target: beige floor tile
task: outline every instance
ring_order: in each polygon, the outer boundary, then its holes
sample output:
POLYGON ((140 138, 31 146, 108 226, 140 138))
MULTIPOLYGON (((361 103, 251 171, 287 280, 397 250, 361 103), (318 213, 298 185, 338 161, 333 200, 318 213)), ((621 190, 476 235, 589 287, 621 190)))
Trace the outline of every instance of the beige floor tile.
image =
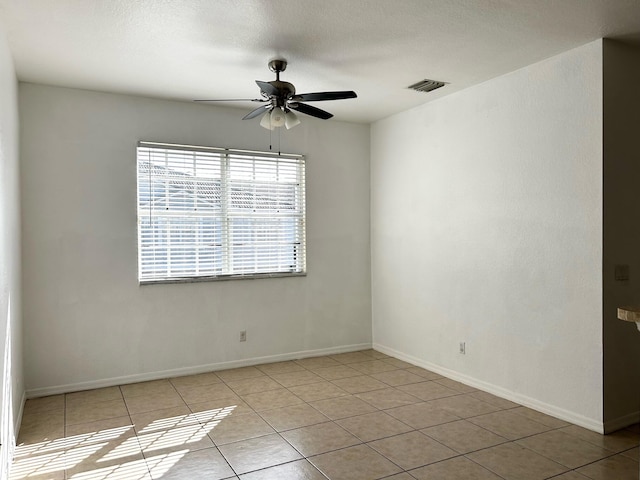
POLYGON ((434 381, 442 385, 457 391, 461 393, 472 393, 478 391, 476 388, 466 385, 460 382, 455 381, 447 378, 441 378, 434 381))
POLYGON ((146 412, 168 408, 182 406, 186 406, 185 402, 179 394, 174 390, 156 394, 128 397, 125 398, 126 405, 128 410, 131 415, 146 412))
POLYGON ((231 415, 238 415, 246 413, 252 413, 255 411, 244 402, 239 397, 235 396, 231 398, 223 398, 192 404, 188 404, 188 406, 192 412, 210 416, 218 416, 222 415, 226 416, 231 415))
POLYGON ((257 413, 248 413, 241 415, 227 417, 221 420, 215 420, 205 424, 209 432, 208 435, 214 442, 218 446, 230 443, 268 435, 275 433, 275 430, 263 419, 257 413))
POLYGON ((394 388, 387 388, 361 393, 354 395, 379 409, 388 409, 422 402, 421 400, 405 392, 403 392, 394 388))
POLYGON ((516 443, 570 468, 574 469, 602 459, 613 454, 613 452, 592 444, 563 432, 555 430, 536 435, 519 440, 516 443))
POLYGON ((66 426, 66 440, 67 448, 73 448, 92 443, 97 443, 121 439, 135 434, 135 428, 129 416, 123 416, 92 422, 66 426))
POLYGON ((460 418, 453 414, 444 410, 436 408, 428 403, 424 402, 411 405, 386 410, 387 413, 406 424, 416 429, 420 429, 454 421, 460 420, 460 418))
POLYGON ((360 444, 360 440, 333 422, 324 423, 286 431, 282 433, 283 437, 300 452, 305 456, 312 456, 360 444))
MULTIPOLYGON (((120 471, 123 465, 138 471, 139 464, 144 464, 143 457, 137 437, 128 432, 114 440, 106 440, 100 441, 99 436, 93 436, 73 448, 68 449, 65 454, 67 478, 75 478, 86 472, 92 472, 86 475, 92 478, 103 478, 100 473, 120 471)), ((110 473, 113 477, 116 473, 110 473)))
POLYGON ((552 476, 553 480, 589 480, 589 478, 574 471, 572 471, 560 475, 558 476, 553 477, 552 476))
POLYGON ((467 394, 460 395, 438 399, 428 402, 436 407, 450 412, 462 418, 473 417, 499 411, 499 408, 484 402, 467 394))
POLYGON ((14 448, 14 460, 32 460, 41 466, 47 463, 46 458, 51 458, 53 462, 58 457, 68 448, 69 440, 64 437, 60 438, 38 442, 19 444, 14 448))
POLYGON ((573 425, 370 349, 361 351, 193 375, 27 400, 15 454, 12 480, 143 480, 160 479, 197 478, 235 480, 303 479, 310 480, 330 479, 441 480, 534 480, 553 477, 558 480, 638 480, 640 453, 640 424, 605 436, 573 425), (238 474, 231 469, 229 462, 238 467, 238 474))
POLYGON ((425 380, 424 378, 418 375, 411 373, 406 370, 393 370, 391 371, 376 373, 371 375, 372 377, 389 385, 394 387, 402 385, 424 382, 425 380))
POLYGON ((242 474, 261 469, 301 459, 299 453, 277 434, 266 436, 220 446, 219 448, 221 452, 237 474, 242 474))
POLYGON ((621 452, 623 455, 635 460, 640 460, 640 447, 635 447, 635 448, 621 452))
POLYGON ((65 419, 66 425, 71 425, 91 422, 124 416, 128 416, 129 413, 121 396, 120 399, 103 401, 99 402, 82 404, 77 403, 72 406, 67 405, 65 419))
POLYGON ((45 411, 41 412, 24 414, 18 438, 17 444, 32 444, 50 441, 64 437, 64 422, 65 416, 63 411, 45 411))
POLYGON ((392 462, 406 470, 416 468, 449 458, 457 456, 457 452, 452 450, 429 437, 419 432, 411 432, 372 442, 367 445, 373 448, 392 462))
POLYGON ((310 463, 306 460, 298 460, 292 462, 260 470, 243 475, 239 478, 242 480, 326 480, 326 477, 321 473, 310 463))
POLYGON ((311 357, 297 360, 294 362, 308 370, 315 370, 320 368, 333 367, 338 366, 342 364, 331 358, 324 356, 319 357, 311 357))
POLYGON ((508 440, 465 420, 460 420, 423 429, 421 432, 438 441, 448 447, 458 452, 463 454, 504 443, 508 440))
POLYGON ((35 455, 31 457, 18 458, 14 459, 11 469, 11 473, 9 480, 65 480, 65 461, 64 450, 54 452, 50 452, 46 454, 35 455))
POLYGON ((350 352, 346 353, 331 355, 330 354, 329 358, 333 359, 343 364, 347 364, 354 363, 371 361, 373 359, 370 355, 360 352, 350 352))
POLYGON ((254 366, 244 367, 219 371, 215 372, 218 377, 225 382, 241 380, 249 378, 253 378, 265 375, 264 373, 254 366))
POLYGON ((191 425, 200 425, 200 421, 196 415, 192 413, 186 405, 180 405, 180 406, 140 413, 130 415, 132 423, 137 434, 142 434, 160 430, 165 430, 173 428, 191 425))
POLYGON ((391 357, 389 357, 382 360, 386 361, 385 362, 390 364, 396 367, 397 368, 403 368, 401 369, 411 368, 415 367, 415 365, 405 361, 391 357))
POLYGON ((368 480, 382 478, 397 473, 402 472, 400 468, 366 445, 358 445, 312 457, 307 459, 313 464, 331 480, 368 480))
POLYGON ((523 406, 519 406, 510 410, 512 412, 526 417, 537 422, 552 428, 558 428, 568 426, 570 425, 570 423, 545 414, 523 406))
POLYGON ((203 426, 197 423, 196 424, 186 425, 169 428, 165 430, 155 430, 138 434, 137 438, 145 458, 158 455, 179 451, 183 452, 187 451, 191 452, 214 447, 214 443, 207 434, 215 427, 203 426))
POLYGON ((501 478, 478 464, 471 461, 464 457, 456 457, 413 470, 410 472, 413 478, 420 480, 501 480, 501 478))
POLYGON ((52 395, 54 396, 49 396, 31 399, 28 399, 25 403, 23 412, 23 416, 27 416, 31 414, 46 412, 63 412, 65 407, 65 400, 64 395, 52 395))
POLYGON ((147 459, 147 463, 153 479, 174 480, 215 480, 226 479, 233 476, 234 473, 227 463, 224 458, 216 448, 209 448, 198 451, 183 453, 178 452, 172 456, 159 455, 147 459))
POLYGON ((617 453, 640 445, 640 435, 628 430, 621 430, 607 435, 603 435, 578 426, 572 425, 559 430, 574 436, 575 436, 595 445, 597 445, 617 453))
POLYGON ((241 380, 231 381, 227 382, 227 386, 231 388, 236 394, 241 395, 256 393, 282 388, 282 386, 271 378, 267 376, 261 376, 263 377, 258 377, 241 380))
POLYGON ((477 463, 508 480, 542 480, 567 471, 567 468, 532 451, 513 443, 508 443, 500 445, 466 455, 468 458, 477 463))
POLYGON ((176 388, 181 387, 189 387, 213 384, 214 383, 220 383, 221 379, 213 372, 208 372, 199 374, 176 377, 170 379, 170 381, 176 388))
POLYGON ((304 370, 304 368, 293 361, 286 361, 282 362, 278 362, 261 365, 256 366, 259 370, 268 375, 287 373, 304 370))
POLYGON ((200 403, 208 401, 226 398, 232 398, 237 396, 225 383, 214 383, 212 384, 189 386, 176 386, 178 392, 186 403, 191 404, 200 403))
POLYGON ((271 410, 261 411, 260 414, 275 430, 279 432, 325 422, 329 420, 328 418, 309 404, 305 403, 271 410))
POLYGON ((369 356, 374 359, 378 359, 393 358, 388 355, 373 349, 367 349, 363 350, 358 351, 365 355, 369 356))
POLYGON ((68 478, 87 476, 94 470, 99 470, 99 473, 115 475, 121 465, 133 462, 133 465, 127 465, 129 469, 137 469, 142 457, 141 450, 130 419, 126 416, 87 423, 67 426, 67 430, 65 460, 68 478))
POLYGON ((310 403, 311 405, 331 419, 334 420, 372 412, 377 410, 376 408, 354 396, 346 396, 311 402, 310 403))
POLYGON ((40 425, 44 423, 51 423, 52 425, 56 425, 64 422, 64 411, 59 411, 53 410, 51 411, 46 411, 25 413, 22 418, 21 425, 23 427, 30 427, 40 425))
POLYGON ((352 394, 361 393, 379 389, 388 388, 388 385, 377 380, 367 375, 345 378, 332 381, 335 385, 352 394))
POLYGON ((551 429, 544 425, 517 414, 511 413, 510 409, 467 419, 471 422, 510 440, 514 440, 544 432, 551 429))
POLYGON ((342 365, 338 366, 319 368, 313 372, 326 380, 334 380, 362 375, 362 373, 352 368, 347 365, 342 365))
POLYGON ((583 467, 576 471, 594 480, 638 480, 640 473, 640 467, 638 462, 622 455, 616 455, 583 467))
POLYGON ((248 407, 245 409, 241 408, 237 411, 233 405, 229 405, 218 408, 205 409, 193 412, 193 416, 197 418, 200 423, 209 427, 209 428, 214 427, 222 422, 228 420, 229 418, 251 413, 256 413, 248 407))
POLYGON ((289 390, 306 402, 308 402, 330 398, 349 395, 349 393, 330 382, 326 381, 321 381, 321 382, 304 385, 289 387, 289 390))
POLYGON ((426 380, 432 380, 439 379, 444 377, 436 373, 429 370, 418 367, 411 367, 409 368, 405 368, 404 370, 422 377, 426 380))
POLYGON ((296 404, 303 403, 303 401, 288 390, 284 388, 280 389, 246 395, 241 398, 252 408, 257 411, 268 410, 296 404))
POLYGON ((412 430, 412 428, 387 414, 380 411, 358 416, 350 417, 335 422, 344 428, 364 442, 368 442, 395 435, 408 432, 412 430))
POLYGON ((433 381, 427 381, 425 382, 406 385, 396 387, 400 390, 415 396, 425 401, 458 395, 461 393, 439 384, 433 381))
POLYGON ((473 397, 502 409, 509 409, 519 407, 520 405, 511 401, 502 398, 491 394, 487 392, 479 391, 469 394, 473 397))
MULTIPOLYGON (((63 480, 66 463, 65 452, 69 446, 68 440, 62 434, 56 438, 38 438, 33 441, 20 442, 15 446, 13 463, 11 469, 11 480, 63 480)), ((62 431, 64 431, 64 427, 57 427, 62 431)), ((25 437, 21 429, 21 438, 25 437)))
POLYGON ((123 385, 120 388, 125 399, 135 396, 151 396, 176 393, 174 386, 167 380, 157 380, 152 381, 123 385))
POLYGON ((387 477, 384 478, 384 480, 415 480, 415 478, 409 474, 405 472, 387 477))
POLYGON ((108 387, 71 393, 65 395, 66 407, 68 408, 79 404, 83 404, 113 400, 117 400, 123 398, 119 387, 116 386, 112 387, 108 387))
POLYGON ((369 361, 354 363, 348 365, 364 374, 368 375, 378 373, 390 371, 397 370, 398 368, 383 360, 369 360, 369 361))
POLYGON ((293 372, 271 375, 272 378, 284 387, 291 387, 301 385, 310 384, 323 381, 323 378, 308 370, 302 370, 293 372))
POLYGON ((67 471, 66 480, 151 480, 147 464, 144 458, 139 457, 133 460, 117 462, 107 465, 102 464, 96 465, 91 463, 83 464, 77 469, 72 471, 67 471))

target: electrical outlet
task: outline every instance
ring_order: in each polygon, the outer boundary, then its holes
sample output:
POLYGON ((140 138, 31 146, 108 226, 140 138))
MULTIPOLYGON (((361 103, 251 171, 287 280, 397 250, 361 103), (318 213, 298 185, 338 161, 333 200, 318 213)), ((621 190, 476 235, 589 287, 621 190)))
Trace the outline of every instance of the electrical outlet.
POLYGON ((247 332, 245 331, 241 331, 240 334, 240 342, 246 342, 247 338, 246 339, 247 332))
POLYGON ((459 353, 464 355, 465 353, 466 355, 466 343, 464 342, 460 342, 459 347, 459 353))

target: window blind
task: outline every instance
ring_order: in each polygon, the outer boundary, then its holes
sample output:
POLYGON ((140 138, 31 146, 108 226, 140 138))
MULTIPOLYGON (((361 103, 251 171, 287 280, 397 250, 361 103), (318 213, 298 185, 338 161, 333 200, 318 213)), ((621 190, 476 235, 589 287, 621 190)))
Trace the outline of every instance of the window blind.
POLYGON ((196 279, 292 275, 305 273, 305 158, 301 156, 194 146, 139 142, 137 152, 139 279, 141 283, 196 279))

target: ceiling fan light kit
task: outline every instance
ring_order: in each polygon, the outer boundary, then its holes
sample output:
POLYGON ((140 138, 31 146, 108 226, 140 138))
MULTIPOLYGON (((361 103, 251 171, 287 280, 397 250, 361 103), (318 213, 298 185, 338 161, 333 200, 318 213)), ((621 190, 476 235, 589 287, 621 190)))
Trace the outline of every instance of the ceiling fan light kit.
MULTIPOLYGON (((334 117, 331 113, 301 102, 336 100, 357 98, 355 91, 338 91, 297 94, 293 84, 280 80, 280 73, 286 69, 288 63, 283 59, 275 59, 268 63, 270 70, 276 73, 276 80, 266 82, 255 80, 260 89, 261 99, 244 99, 239 101, 259 102, 263 104, 246 115, 243 120, 251 119, 261 115, 260 126, 270 130, 284 126, 289 130, 301 122, 292 110, 324 120, 334 117)), ((195 100, 199 102, 234 101, 239 100, 195 100)))

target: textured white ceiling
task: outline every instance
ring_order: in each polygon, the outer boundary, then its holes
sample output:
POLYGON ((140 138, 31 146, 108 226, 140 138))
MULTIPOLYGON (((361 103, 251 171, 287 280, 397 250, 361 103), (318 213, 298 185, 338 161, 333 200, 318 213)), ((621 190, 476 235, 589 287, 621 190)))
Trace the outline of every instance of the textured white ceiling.
MULTIPOLYGON (((284 56, 290 63, 282 78, 295 84, 299 93, 332 90, 355 90, 360 98, 314 104, 335 114, 339 120, 371 122, 603 37, 609 37, 640 44, 640 0, 114 0, 0 0, 0 20, 6 33, 21 81, 184 100, 200 98, 256 98, 259 92, 254 80, 274 80, 274 74, 267 69, 267 60, 284 56), (447 86, 428 94, 407 90, 406 86, 426 78, 449 82, 447 86)), ((251 110, 253 104, 230 104, 251 110)))

